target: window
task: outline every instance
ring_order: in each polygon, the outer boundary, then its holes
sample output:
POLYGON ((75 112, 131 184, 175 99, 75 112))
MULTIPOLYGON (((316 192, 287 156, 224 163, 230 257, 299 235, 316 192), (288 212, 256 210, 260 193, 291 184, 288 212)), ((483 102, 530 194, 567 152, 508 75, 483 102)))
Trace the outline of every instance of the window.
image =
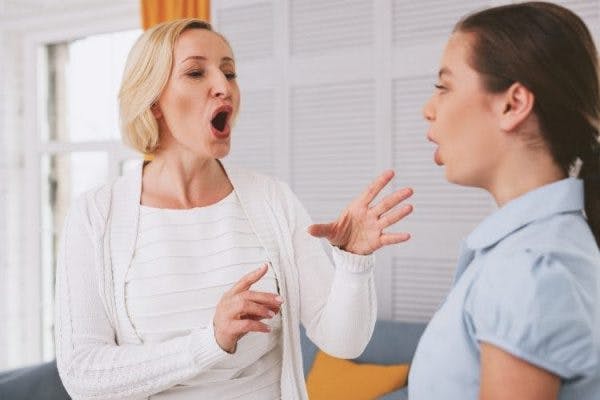
POLYGON ((141 33, 140 29, 95 35, 67 42, 46 45, 42 50, 39 77, 39 126, 40 156, 39 162, 40 194, 40 229, 41 307, 41 346, 44 360, 54 358, 53 319, 53 306, 56 258, 64 219, 72 202, 85 191, 100 185, 119 174, 123 163, 127 160, 140 156, 122 147, 118 119, 118 90, 127 55, 135 40, 141 33))

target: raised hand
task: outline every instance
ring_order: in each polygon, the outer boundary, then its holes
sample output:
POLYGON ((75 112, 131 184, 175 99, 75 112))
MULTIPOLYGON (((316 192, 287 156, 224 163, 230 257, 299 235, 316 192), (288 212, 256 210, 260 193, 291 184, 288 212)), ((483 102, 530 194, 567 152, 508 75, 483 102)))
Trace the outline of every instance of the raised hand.
POLYGON ((283 301, 278 295, 273 293, 259 292, 249 290, 250 286, 256 282, 267 273, 267 264, 263 264, 260 268, 244 276, 228 291, 222 297, 218 303, 213 321, 215 338, 220 347, 225 351, 231 353, 235 352, 238 340, 250 331, 263 332, 270 332, 270 327, 259 320, 271 318, 278 312, 283 301))
POLYGON ((390 233, 384 232, 385 229, 399 221, 412 212, 412 206, 407 204, 400 207, 395 207, 413 194, 412 188, 403 188, 387 196, 371 207, 371 204, 375 198, 394 176, 394 171, 388 170, 383 173, 358 197, 343 211, 337 220, 330 223, 310 225, 308 232, 313 236, 327 238, 331 244, 351 253, 365 255, 370 254, 384 246, 398 243, 408 240, 411 236, 407 233, 390 233))

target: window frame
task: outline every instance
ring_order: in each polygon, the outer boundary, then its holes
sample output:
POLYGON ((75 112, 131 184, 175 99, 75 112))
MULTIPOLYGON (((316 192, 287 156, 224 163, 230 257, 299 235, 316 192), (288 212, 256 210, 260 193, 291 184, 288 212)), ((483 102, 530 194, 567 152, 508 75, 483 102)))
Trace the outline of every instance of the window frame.
POLYGON ((73 41, 84 37, 134 29, 141 29, 139 5, 133 4, 109 5, 100 10, 94 9, 64 14, 50 18, 42 26, 37 29, 23 33, 22 49, 23 53, 23 68, 21 73, 23 85, 23 137, 21 150, 23 168, 22 173, 23 181, 20 193, 22 216, 19 227, 8 227, 13 231, 18 230, 18 236, 24 238, 18 251, 21 260, 19 282, 14 282, 20 289, 19 314, 27 317, 20 320, 20 329, 23 334, 19 344, 21 364, 25 364, 44 361, 54 358, 54 348, 51 337, 45 333, 48 327, 53 325, 53 302, 48 303, 43 300, 49 296, 43 279, 48 279, 47 272, 43 270, 42 253, 41 174, 41 161, 43 156, 57 154, 68 154, 74 152, 101 151, 108 153, 108 180, 118 175, 120 162, 130 159, 134 153, 117 140, 110 140, 78 143, 74 142, 68 143, 42 139, 41 135, 43 108, 40 85, 46 77, 40 61, 44 54, 44 47, 53 43, 73 41))

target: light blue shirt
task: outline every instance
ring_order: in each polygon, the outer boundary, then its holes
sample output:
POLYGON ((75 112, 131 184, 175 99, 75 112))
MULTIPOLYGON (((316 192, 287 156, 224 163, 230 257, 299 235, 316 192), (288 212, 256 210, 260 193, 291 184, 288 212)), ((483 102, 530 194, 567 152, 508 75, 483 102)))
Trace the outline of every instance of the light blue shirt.
POLYGON ((561 378, 560 400, 600 400, 600 253, 583 213, 584 206, 583 181, 571 177, 536 189, 508 203, 483 221, 466 239, 458 263, 454 285, 445 301, 430 322, 418 345, 409 376, 409 396, 411 400, 478 399, 480 383, 480 341, 492 344, 517 357, 555 374, 561 378))

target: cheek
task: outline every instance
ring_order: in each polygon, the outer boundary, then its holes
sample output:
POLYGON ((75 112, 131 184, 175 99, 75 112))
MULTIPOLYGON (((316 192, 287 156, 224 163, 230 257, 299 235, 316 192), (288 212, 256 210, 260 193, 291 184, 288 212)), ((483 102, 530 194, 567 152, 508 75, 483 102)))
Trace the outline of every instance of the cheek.
POLYGON ((199 115, 198 109, 204 110, 205 106, 205 102, 202 96, 204 92, 203 88, 197 86, 192 84, 182 82, 177 85, 173 85, 170 98, 174 114, 178 114, 178 118, 194 117, 199 115))
POLYGON ((236 111, 239 107, 241 102, 241 97, 239 89, 239 88, 236 83, 232 88, 232 98, 236 111))

